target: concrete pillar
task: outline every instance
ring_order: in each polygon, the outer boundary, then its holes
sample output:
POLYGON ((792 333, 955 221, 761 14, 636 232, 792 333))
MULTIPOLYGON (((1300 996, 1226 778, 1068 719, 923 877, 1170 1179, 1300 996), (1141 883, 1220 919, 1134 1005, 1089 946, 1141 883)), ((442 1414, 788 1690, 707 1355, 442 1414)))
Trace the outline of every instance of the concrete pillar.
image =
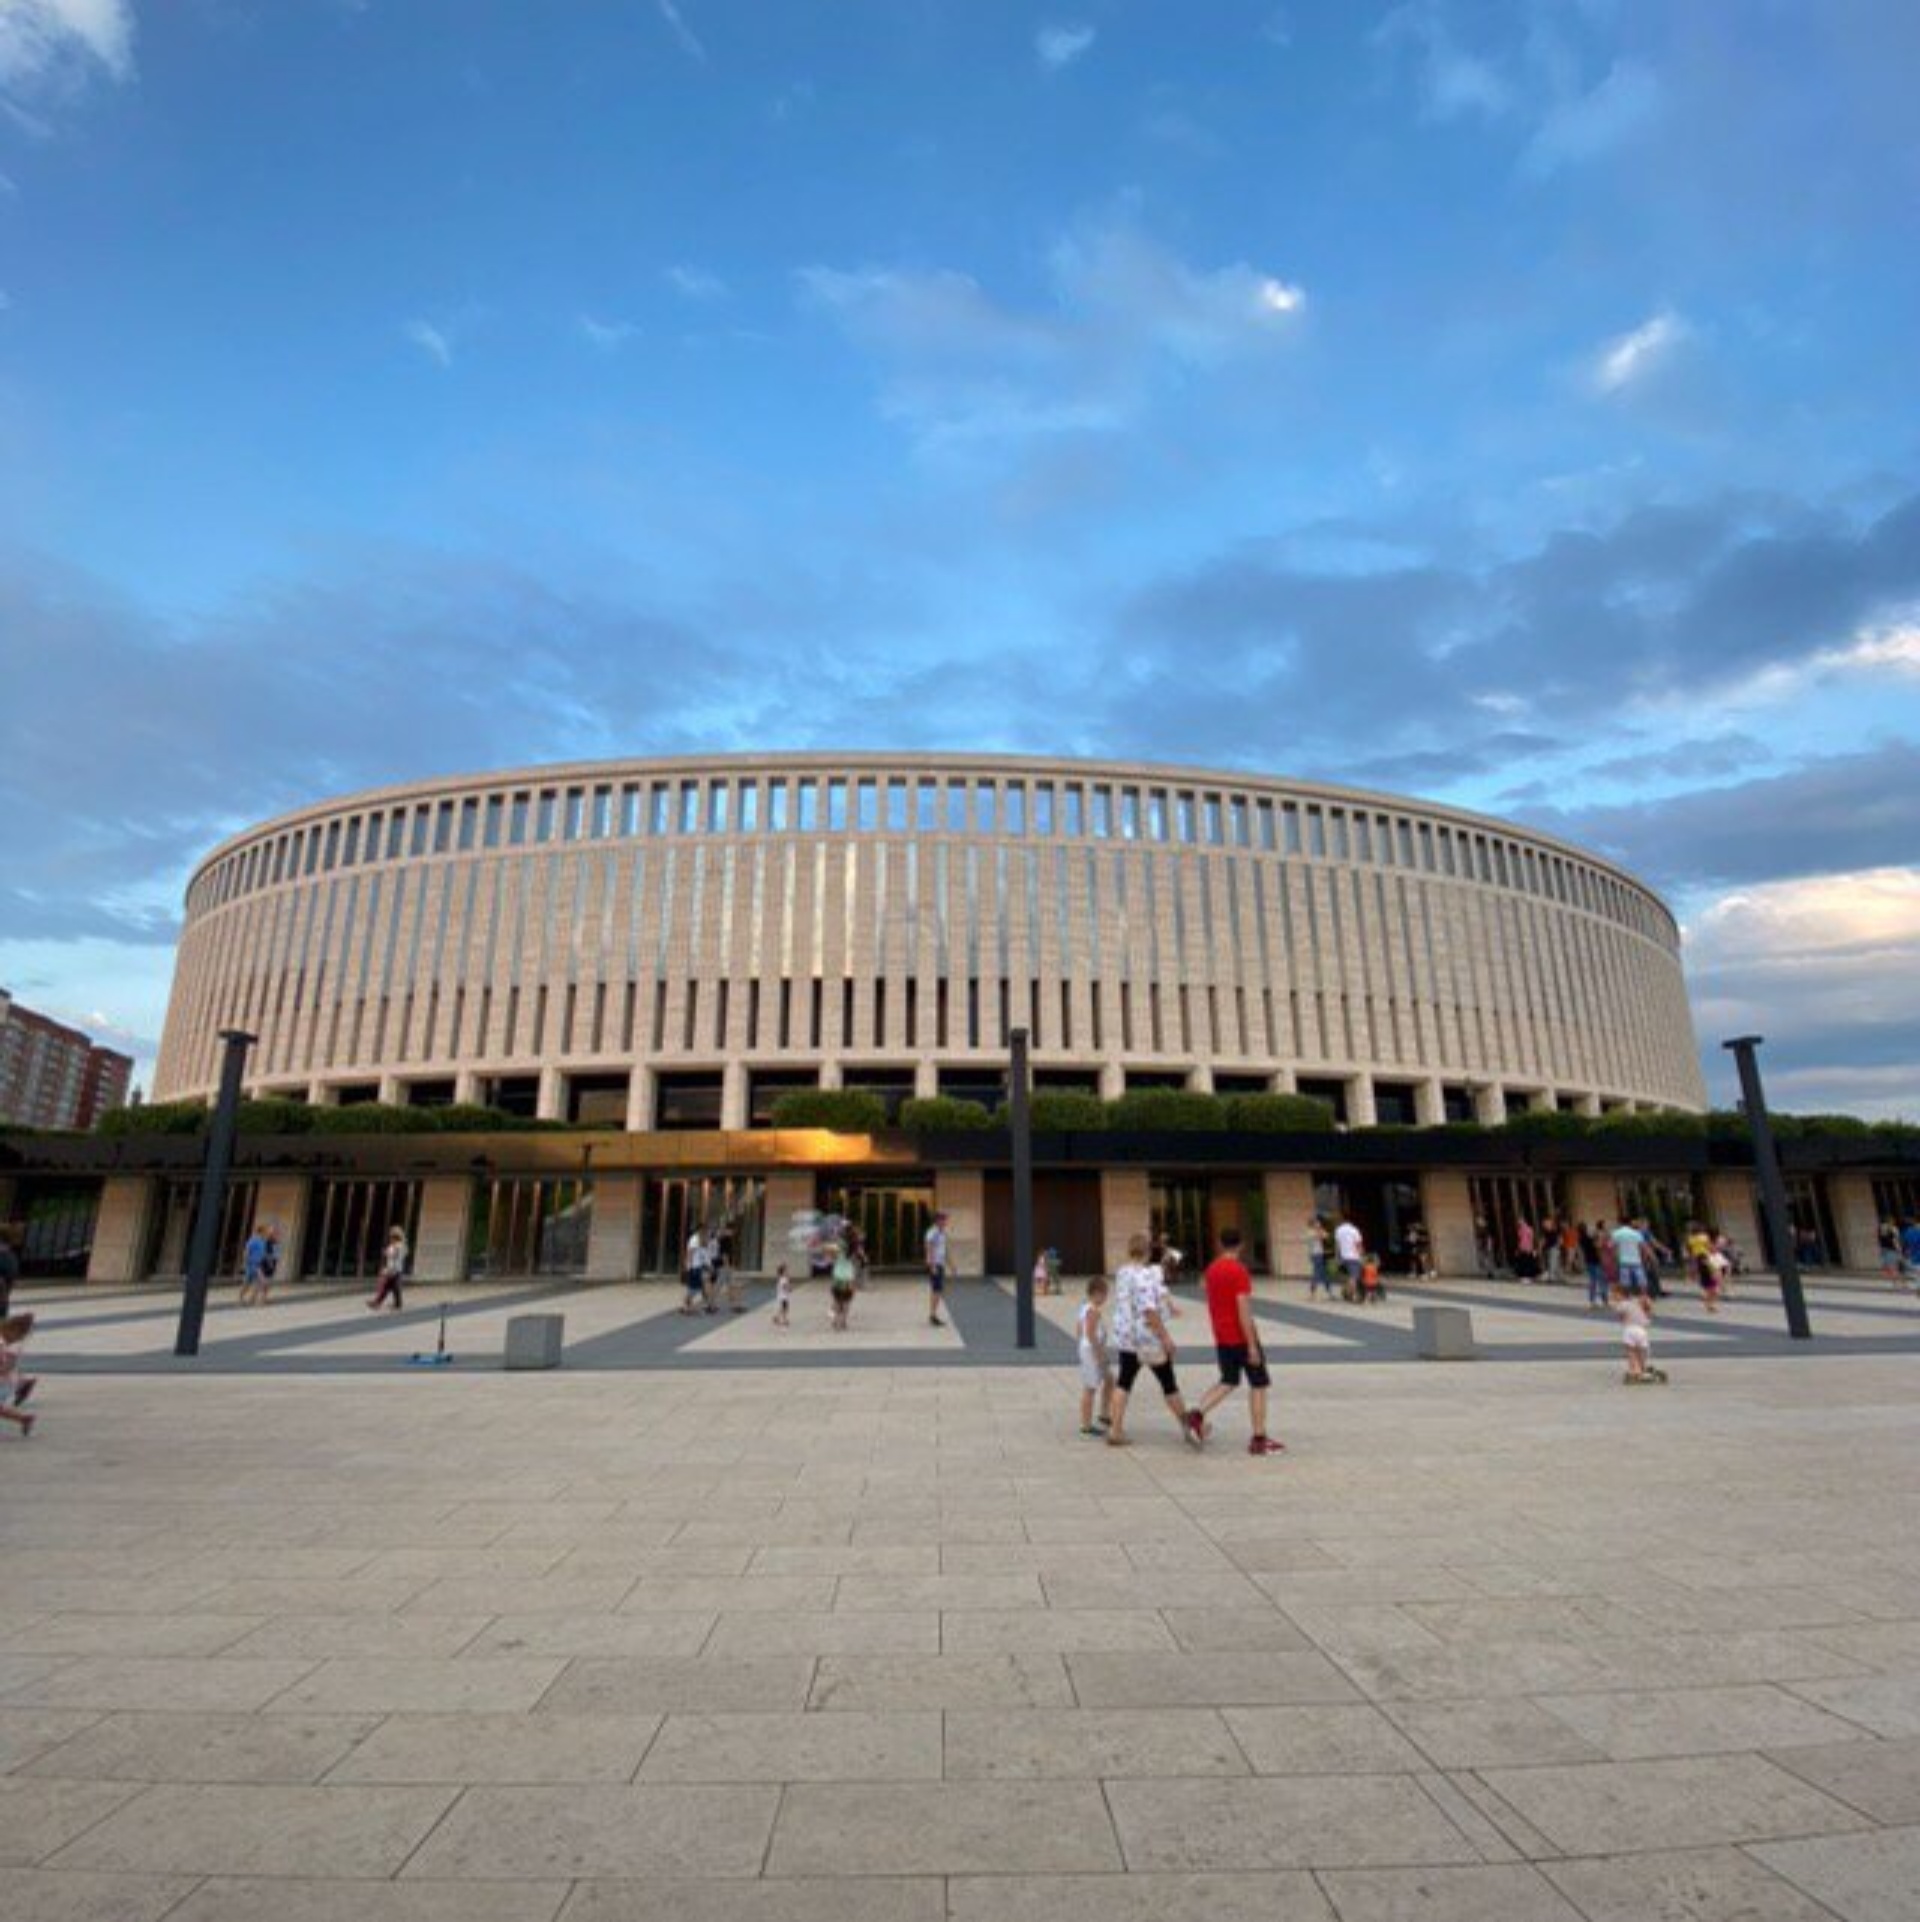
POLYGON ((1347 1118, 1349 1127, 1371 1127, 1377 1124, 1377 1109, 1372 1078, 1366 1075, 1356 1075, 1348 1078, 1346 1084, 1347 1118))
POLYGON ((256 1224, 272 1224, 277 1232, 280 1249, 280 1263, 276 1284, 298 1279, 311 1184, 304 1176, 266 1175, 257 1184, 254 1215, 256 1224))
MULTIPOLYGON (((1415 1113, 1418 1126, 1435 1127, 1445 1124, 1445 1107, 1442 1083, 1437 1079, 1427 1079, 1415 1083, 1415 1113)), ((1437 1259, 1439 1247, 1437 1240, 1434 1244, 1437 1259)))
POLYGON ((1125 1073, 1123 1065, 1117 1061, 1109 1060, 1101 1065, 1099 1073, 1099 1093, 1103 1100, 1118 1100, 1125 1092, 1125 1073))
POLYGON ((564 1120, 565 1078, 561 1068, 547 1064, 540 1069, 536 1112, 537 1118, 545 1120, 564 1120))
POLYGON ((1284 1067, 1276 1071, 1272 1079, 1272 1085, 1275 1092, 1291 1094, 1298 1092, 1298 1078, 1297 1071, 1290 1067, 1284 1067))
POLYGON ((478 1071, 471 1069, 462 1069, 455 1074, 454 1100, 459 1105, 481 1105, 484 1099, 483 1077, 478 1071))
POLYGON ((1452 1171, 1435 1171, 1421 1175, 1423 1219, 1436 1268, 1443 1277, 1477 1277, 1478 1266, 1470 1185, 1467 1175, 1452 1171))
POLYGON ((1484 1126, 1498 1126, 1508 1117, 1504 1091, 1498 1084, 1488 1084, 1472 1089, 1475 1119, 1484 1126))
POLYGON ((840 1090, 844 1085, 843 1067, 839 1060, 827 1060, 822 1063, 820 1071, 820 1085, 822 1089, 840 1090))
POLYGON ((628 1133, 648 1132, 653 1128, 656 1076, 654 1069, 636 1066, 631 1076, 628 1099, 626 1126, 628 1133))
POLYGON ((1568 1176, 1566 1183, 1567 1205, 1576 1222, 1585 1222, 1590 1228, 1601 1219, 1616 1225, 1619 1217, 1619 1192, 1617 1180, 1609 1174, 1573 1173, 1568 1176))
POLYGON ((309 1082, 307 1089, 307 1099, 310 1106, 337 1106, 337 1089, 321 1080, 316 1079, 309 1082))
POLYGON ((628 1173, 598 1175, 595 1180, 585 1279, 600 1281, 632 1280, 638 1270, 642 1178, 628 1173))
POLYGON ((748 1072, 744 1062, 736 1060, 726 1063, 722 1071, 722 1091, 720 1125, 723 1131, 742 1131, 748 1127, 748 1072))
POLYGON ((1269 1170, 1263 1176, 1268 1228, 1269 1250, 1274 1274, 1281 1279, 1307 1280, 1311 1273, 1307 1244, 1307 1220, 1314 1211, 1314 1187, 1311 1172, 1303 1170, 1269 1170))
POLYGON ((140 1270, 154 1209, 159 1206, 163 1183, 150 1177, 116 1176, 103 1180, 86 1280, 100 1283, 126 1283, 145 1279, 140 1270))
POLYGON ((1210 1093, 1214 1091, 1213 1070, 1211 1064, 1202 1062, 1189 1071, 1188 1086, 1192 1091, 1210 1093))
POLYGON ((1111 1276, 1128 1258, 1128 1242, 1135 1233, 1148 1233, 1150 1220, 1150 1184, 1147 1170, 1123 1168, 1103 1170, 1099 1176, 1104 1271, 1111 1276))
POLYGON ((1578 1096, 1578 1112, 1585 1116, 1594 1117, 1602 1114, 1602 1105, 1599 1095, 1595 1092, 1589 1092, 1578 1096))
POLYGON ((432 1177, 422 1182, 411 1279, 420 1282, 455 1282, 465 1280, 474 1184, 467 1176, 432 1177))
POLYGON ((1708 1226, 1730 1236, 1750 1271, 1763 1266, 1764 1244, 1760 1228, 1757 1187, 1754 1177, 1747 1171, 1720 1171, 1707 1174, 1701 1191, 1708 1226))
POLYGON ((1861 1174, 1848 1173, 1829 1176, 1828 1195, 1840 1244, 1838 1254, 1841 1268, 1860 1273, 1877 1273, 1879 1262, 1878 1239, 1879 1214, 1875 1206, 1870 1177, 1861 1174))
POLYGON ((955 1276, 983 1275, 986 1271, 984 1208, 984 1174, 974 1169, 937 1169, 934 1176, 935 1208, 948 1214, 949 1270, 955 1276))
POLYGON ((914 1093, 916 1099, 930 1099, 938 1096, 938 1065, 931 1057, 918 1060, 914 1067, 914 1093))
POLYGON ((384 1105, 404 1105, 406 1098, 401 1075, 389 1073, 380 1077, 378 1083, 378 1100, 384 1105))

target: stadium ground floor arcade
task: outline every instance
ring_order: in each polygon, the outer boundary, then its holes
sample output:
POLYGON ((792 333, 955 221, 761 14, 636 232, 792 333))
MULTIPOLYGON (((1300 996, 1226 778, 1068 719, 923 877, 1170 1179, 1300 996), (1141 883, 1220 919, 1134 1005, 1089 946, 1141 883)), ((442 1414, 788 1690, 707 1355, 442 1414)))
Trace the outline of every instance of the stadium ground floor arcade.
MULTIPOLYGON (((1012 1182, 1000 1136, 937 1144, 799 1130, 721 1134, 551 1134, 414 1138, 244 1139, 221 1213, 219 1269, 231 1274, 254 1224, 274 1225, 286 1282, 360 1282, 373 1275, 390 1228, 406 1231, 416 1280, 637 1280, 675 1275, 695 1228, 722 1236, 739 1271, 762 1275, 784 1260, 798 1272, 851 1224, 875 1274, 918 1272, 924 1233, 935 1211, 946 1213, 955 1272, 1010 1274, 1013 1262, 1012 1182)), ((1443 1274, 1496 1273, 1509 1266, 1524 1223, 1645 1216, 1671 1246, 1694 1220, 1724 1229, 1753 1264, 1771 1259, 1743 1143, 1635 1142, 1630 1157, 1574 1143, 1514 1150, 1426 1137, 1080 1137, 1036 1144, 1035 1234, 1069 1276, 1115 1268, 1131 1236, 1144 1231, 1195 1257, 1227 1226, 1239 1228, 1257 1269, 1287 1279, 1307 1274, 1307 1217, 1351 1212, 1390 1273, 1407 1271, 1422 1231, 1443 1274)), ((133 1143, 22 1138, 0 1144, 0 1221, 10 1225, 27 1276, 122 1284, 174 1279, 181 1273, 200 1189, 198 1140, 133 1143)), ((1884 1150, 1872 1161, 1788 1143, 1787 1186, 1799 1253, 1814 1264, 1864 1272, 1877 1268, 1879 1223, 1920 1215, 1920 1154, 1884 1150)))

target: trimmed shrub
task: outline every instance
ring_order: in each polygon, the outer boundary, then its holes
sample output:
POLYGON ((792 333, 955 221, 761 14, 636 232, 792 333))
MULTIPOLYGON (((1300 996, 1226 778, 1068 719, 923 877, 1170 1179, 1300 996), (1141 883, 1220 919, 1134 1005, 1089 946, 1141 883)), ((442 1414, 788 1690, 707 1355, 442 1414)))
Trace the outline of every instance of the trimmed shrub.
POLYGON ((238 1113, 238 1125, 240 1133, 266 1135, 296 1135, 310 1133, 313 1128, 313 1109, 306 1103, 282 1097, 242 1101, 238 1113))
POLYGON ((1903 1120, 1888 1119, 1871 1123, 1871 1131, 1876 1139, 1892 1145, 1909 1147, 1920 1145, 1920 1123, 1903 1120))
POLYGON ((452 1133, 486 1133, 523 1130, 532 1118, 517 1116, 495 1107, 474 1103, 452 1103, 425 1111, 432 1117, 432 1125, 437 1131, 452 1133))
POLYGON ((950 1095, 908 1099, 902 1104, 899 1117, 901 1126, 909 1132, 920 1134, 982 1130, 992 1126, 995 1119, 983 1103, 950 1095))
POLYGON ((330 1107, 322 1106, 311 1109, 312 1133, 334 1135, 406 1134, 431 1132, 436 1129, 435 1111, 377 1102, 365 1102, 330 1107))
POLYGON ((102 1136, 117 1137, 147 1135, 189 1135, 203 1132, 208 1116, 207 1104, 196 1099, 161 1103, 150 1103, 113 1110, 102 1117, 95 1130, 102 1136))
POLYGON ((780 1095, 773 1104, 772 1119, 774 1128, 821 1129, 844 1134, 871 1134, 883 1130, 887 1124, 886 1104, 879 1096, 857 1089, 794 1089, 780 1095))
POLYGON ((1701 1114, 1673 1109, 1657 1109, 1648 1111, 1630 1112, 1622 1111, 1604 1115, 1592 1121, 1590 1132, 1595 1136, 1616 1139, 1704 1139, 1709 1132, 1708 1118, 1701 1114))
POLYGON ((1332 1104, 1316 1097, 1285 1093, 1251 1093, 1224 1097, 1230 1129, 1252 1133, 1330 1133, 1336 1124, 1332 1104))
MULTIPOLYGON (((1085 1091, 1049 1089, 1032 1092, 1029 1101, 1030 1126, 1035 1133, 1050 1134, 1106 1130, 1109 1125, 1109 1107, 1099 1096, 1085 1091)), ((1010 1118, 1008 1109, 1004 1105, 995 1112, 993 1119, 997 1125, 1005 1125, 1010 1118)))
POLYGON ((1229 1127, 1227 1103, 1216 1095, 1188 1089, 1146 1088, 1128 1091, 1109 1105, 1109 1125, 1112 1129, 1139 1132, 1222 1132, 1229 1127))
POLYGON ((1529 1110, 1509 1115, 1499 1130, 1510 1135, 1544 1139, 1583 1139, 1595 1131, 1595 1118, 1580 1114, 1550 1110, 1529 1110))

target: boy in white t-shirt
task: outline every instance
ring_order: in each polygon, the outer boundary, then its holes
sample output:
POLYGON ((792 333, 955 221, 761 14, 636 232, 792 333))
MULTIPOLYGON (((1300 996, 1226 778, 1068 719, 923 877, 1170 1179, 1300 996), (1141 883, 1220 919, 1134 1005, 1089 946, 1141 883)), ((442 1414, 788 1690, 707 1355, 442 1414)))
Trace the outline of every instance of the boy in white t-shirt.
POLYGON ((787 1264, 783 1262, 777 1266, 775 1281, 775 1297, 776 1305, 773 1319, 775 1326, 790 1327, 792 1294, 793 1285, 787 1264))
POLYGON ((1105 1277, 1091 1277, 1077 1319, 1077 1347, 1081 1387, 1080 1406, 1080 1434, 1097 1439, 1108 1431, 1111 1390, 1111 1373, 1102 1315, 1110 1289, 1105 1277))

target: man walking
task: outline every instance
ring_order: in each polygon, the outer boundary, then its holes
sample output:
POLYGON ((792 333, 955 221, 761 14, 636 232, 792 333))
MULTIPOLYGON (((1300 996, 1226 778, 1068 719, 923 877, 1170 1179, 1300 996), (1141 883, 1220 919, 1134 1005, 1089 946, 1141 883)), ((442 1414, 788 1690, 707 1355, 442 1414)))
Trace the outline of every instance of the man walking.
POLYGON ((1239 1257, 1243 1237, 1239 1228, 1227 1227, 1219 1233, 1220 1256, 1205 1270, 1204 1287, 1215 1340, 1220 1379, 1187 1418, 1196 1439, 1205 1441, 1208 1415, 1235 1392, 1244 1374, 1248 1387, 1252 1433, 1247 1452, 1255 1456, 1284 1453, 1284 1444, 1267 1436, 1267 1411, 1270 1376, 1254 1313, 1251 1275, 1239 1257))
POLYGON ((1337 1257, 1343 1273, 1343 1297, 1349 1301, 1362 1299, 1362 1282, 1365 1254, 1365 1242, 1362 1232, 1352 1219, 1350 1211, 1343 1210, 1334 1235, 1337 1257))
POLYGON ((947 1277, 949 1246, 946 1212, 936 1212, 925 1237, 925 1259, 929 1292, 929 1324, 935 1326, 944 1325, 941 1309, 947 1277))
POLYGON ((1622 1221, 1612 1232, 1611 1237, 1616 1255, 1619 1286, 1629 1295, 1645 1296, 1648 1292, 1646 1261, 1647 1238, 1644 1220, 1622 1221))

